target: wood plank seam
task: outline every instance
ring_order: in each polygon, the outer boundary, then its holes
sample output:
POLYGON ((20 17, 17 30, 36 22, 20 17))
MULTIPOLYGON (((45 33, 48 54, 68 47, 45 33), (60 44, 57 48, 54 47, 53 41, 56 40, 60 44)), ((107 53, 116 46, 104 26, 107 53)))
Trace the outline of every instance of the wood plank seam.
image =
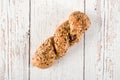
MULTIPOLYGON (((85 33, 82 35, 84 35, 83 38, 83 80, 85 80, 85 33)), ((84 13, 86 13, 86 0, 84 0, 84 13)))
MULTIPOLYGON (((10 52, 9 49, 9 26, 10 28, 9 23, 9 12, 8 14, 9 10, 8 12, 10 5, 10 0, 8 2, 9 6, 8 4, 7 16, 7 27, 8 25, 7 29, 8 35, 7 33, 8 37, 8 50, 7 48, 8 52, 9 53, 10 52)), ((8 80, 10 80, 10 74, 9 65, 10 67, 9 58, 9 54, 8 54, 7 53, 8 58, 7 62, 8 60, 8 80)))
POLYGON ((30 69, 31 65, 30 67, 31 62, 30 58, 31 60, 30 52, 31 54, 31 49, 30 51, 31 47, 31 0, 29 0, 29 61, 28 59, 29 63, 28 61, 29 65, 29 67, 28 65, 29 69, 28 73, 29 71, 28 76, 28 80, 30 80, 30 73, 31 73, 30 69))
POLYGON ((104 6, 103 4, 104 8, 104 24, 103 22, 104 25, 103 35, 104 34, 103 38, 104 36, 103 41, 103 47, 104 51, 103 56, 103 69, 102 76, 102 80, 104 80, 104 68, 105 62, 104 64, 105 56, 105 18, 106 20, 105 15, 106 17, 105 8, 105 1, 107 0, 104 0, 104 6))

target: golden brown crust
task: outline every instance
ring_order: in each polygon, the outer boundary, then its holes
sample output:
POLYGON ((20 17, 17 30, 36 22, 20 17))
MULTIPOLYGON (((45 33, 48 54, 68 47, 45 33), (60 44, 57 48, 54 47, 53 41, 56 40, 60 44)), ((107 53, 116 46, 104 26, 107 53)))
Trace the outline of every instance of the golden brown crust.
POLYGON ((35 54, 33 55, 32 59, 32 63, 33 65, 38 67, 41 68, 47 68, 51 66, 52 66, 53 62, 54 64, 55 59, 59 59, 60 57, 64 56, 69 47, 78 42, 79 42, 84 31, 88 29, 90 25, 90 21, 88 17, 88 16, 83 13, 79 11, 75 11, 77 12, 73 12, 69 17, 69 20, 66 21, 59 26, 56 30, 53 37, 48 38, 37 50, 35 54))
POLYGON ((80 42, 78 41, 80 40, 83 33, 84 32, 88 29, 90 24, 90 20, 89 20, 88 16, 83 13, 79 11, 75 11, 77 12, 73 12, 69 17, 70 30, 71 40, 72 38, 71 43, 72 46, 74 43, 80 42))
POLYGON ((54 37, 51 37, 47 39, 37 50, 35 54, 32 58, 32 63, 33 65, 38 67, 41 68, 47 68, 51 66, 54 62, 56 56, 55 53, 53 45, 53 43, 52 38, 54 37))
POLYGON ((69 47, 69 29, 70 31, 69 27, 70 29, 69 22, 67 21, 65 22, 58 27, 55 32, 54 37, 54 43, 56 51, 57 57, 58 58, 62 57, 64 54, 65 56, 65 54, 69 47))

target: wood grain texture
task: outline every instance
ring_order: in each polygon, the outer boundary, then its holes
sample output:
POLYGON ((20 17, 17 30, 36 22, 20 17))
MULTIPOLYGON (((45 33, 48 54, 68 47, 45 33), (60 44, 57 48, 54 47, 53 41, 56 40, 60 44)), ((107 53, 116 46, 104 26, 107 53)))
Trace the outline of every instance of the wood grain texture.
POLYGON ((10 0, 9 3, 8 17, 9 19, 8 29, 9 43, 9 80, 28 80, 29 76, 29 72, 28 74, 29 69, 28 64, 29 66, 29 0, 10 0))
MULTIPOLYGON (((68 19, 70 13, 71 13, 76 10, 84 11, 84 0, 71 0, 67 1, 63 0, 56 1, 58 0, 39 0, 41 1, 36 0, 32 0, 31 9, 32 13, 31 14, 31 57, 34 53, 36 49, 40 44, 41 43, 50 36, 52 36, 57 26, 61 24, 63 22, 68 19)), ((59 60, 55 62, 55 63, 51 68, 45 69, 46 70, 36 68, 31 65, 31 72, 30 79, 33 80, 38 80, 36 79, 45 80, 79 80, 83 80, 83 37, 81 41, 81 42, 73 47, 71 47, 65 56, 59 60)))
POLYGON ((120 59, 120 43, 119 45, 120 39, 120 14, 119 16, 120 12, 120 0, 116 0, 112 1, 110 0, 106 0, 105 3, 105 12, 106 10, 105 15, 106 13, 105 18, 105 54, 104 59, 105 57, 104 62, 104 80, 119 80, 120 78, 120 61, 119 63, 120 59))
POLYGON ((120 80, 120 48, 120 43, 119 45, 120 37, 120 4, 119 6, 120 0, 0 0, 0 80, 120 80), (64 57, 57 61, 55 63, 51 68, 45 69, 39 69, 29 64, 31 56, 33 55, 36 49, 44 40, 53 35, 54 32, 57 27, 58 26, 63 22, 68 19, 70 13, 77 10, 79 10, 86 13, 90 18, 91 22, 92 23, 90 27, 85 33, 80 43, 75 45, 69 49, 67 53, 64 57))
POLYGON ((7 0, 0 0, 0 80, 8 80, 8 76, 9 78, 8 73, 9 68, 8 63, 8 44, 7 46, 8 42, 8 31, 7 33, 8 29, 7 27, 8 27, 7 23, 8 25, 8 12, 7 14, 8 8, 8 4, 7 0))
POLYGON ((91 20, 91 24, 92 22, 90 29, 89 28, 85 35, 85 80, 103 80, 103 72, 104 66, 103 62, 104 58, 104 0, 86 0, 85 5, 86 3, 86 7, 85 10, 86 14, 88 14, 91 20))
POLYGON ((29 34, 28 36, 29 30, 29 0, 23 1, 25 0, 0 0, 1 3, 0 14, 1 12, 0 17, 1 17, 0 19, 1 23, 0 28, 0 51, 2 52, 0 58, 1 58, 0 63, 1 66, 0 71, 0 80, 28 80, 29 76, 29 69, 28 65, 29 61, 29 34))

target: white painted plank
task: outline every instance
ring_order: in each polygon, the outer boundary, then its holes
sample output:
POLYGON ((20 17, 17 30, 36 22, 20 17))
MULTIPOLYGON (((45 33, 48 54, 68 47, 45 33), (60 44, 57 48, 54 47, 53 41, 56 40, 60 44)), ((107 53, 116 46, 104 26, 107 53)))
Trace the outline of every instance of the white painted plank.
POLYGON ((8 49, 7 51, 8 47, 8 44, 7 46, 8 42, 7 28, 8 26, 7 27, 8 24, 8 18, 7 20, 8 13, 7 15, 8 8, 8 4, 7 0, 0 0, 0 80, 8 80, 8 49))
POLYGON ((29 0, 10 0, 6 1, 9 2, 8 7, 9 5, 8 10, 9 8, 8 12, 8 16, 9 20, 7 21, 9 21, 8 30, 9 36, 8 34, 9 40, 9 53, 8 51, 9 55, 9 80, 28 80, 29 78, 29 67, 28 69, 29 65, 29 34, 28 36, 29 32, 29 0))
MULTIPOLYGON (((84 11, 84 0, 49 0, 30 0, 32 1, 31 8, 32 13, 31 14, 31 56, 33 55, 36 49, 40 44, 41 43, 50 36, 52 36, 57 26, 61 24, 63 22, 68 19, 70 13, 76 10, 84 11)), ((36 68, 31 65, 31 72, 30 79, 33 80, 68 80, 83 80, 83 38, 80 43, 76 45, 69 49, 69 50, 65 56, 58 61, 50 68, 44 70, 36 68)))
POLYGON ((120 0, 113 0, 115 1, 110 0, 106 0, 105 3, 105 12, 106 10, 105 15, 105 52, 104 67, 104 80, 120 80, 120 0))
POLYGON ((86 14, 90 17, 91 21, 91 25, 89 29, 88 30, 87 32, 86 30, 85 39, 85 80, 103 80, 103 62, 104 56, 103 58, 104 50, 104 0, 86 0, 86 6, 85 10, 86 14))
MULTIPOLYGON (((83 80, 85 76, 85 78, 85 80, 119 80, 120 78, 120 62, 119 64, 120 58, 120 47, 119 43, 120 39, 120 19, 119 21, 120 15, 119 17, 120 11, 120 0, 105 0, 105 11, 104 8, 104 0, 85 0, 86 4, 86 8, 85 12, 89 15, 92 24, 90 28, 86 33, 85 36, 85 75, 84 77, 83 72, 83 51, 84 53, 83 45, 83 40, 78 44, 69 49, 69 50, 65 57, 64 57, 55 63, 51 68, 44 70, 36 68, 31 65, 31 77, 30 75, 31 80, 55 80, 53 79, 60 80, 83 80), (105 36, 104 35, 104 28, 105 30, 105 36), (104 17, 105 19, 105 24, 104 21, 104 17), (104 42, 104 36, 105 40, 104 42), (105 53, 104 51, 105 48, 105 53)), ((29 58, 29 24, 29 0, 0 0, 0 80, 28 80, 29 78, 29 66, 28 62, 29 58)), ((77 10, 79 10, 84 11, 84 0, 59 0, 61 1, 53 0, 32 0, 31 5, 32 5, 31 26, 31 55, 33 54, 41 42, 53 34, 57 26, 66 20, 71 12, 77 10)))

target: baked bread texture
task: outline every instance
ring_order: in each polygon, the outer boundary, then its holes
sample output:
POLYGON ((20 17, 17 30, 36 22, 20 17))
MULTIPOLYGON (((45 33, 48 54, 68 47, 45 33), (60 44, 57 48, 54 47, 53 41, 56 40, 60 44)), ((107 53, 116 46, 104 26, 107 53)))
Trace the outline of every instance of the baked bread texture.
POLYGON ((57 28, 53 36, 44 41, 39 47, 36 51, 34 55, 32 57, 32 62, 33 66, 35 66, 39 68, 43 68, 41 69, 47 68, 51 66, 52 66, 55 61, 56 60, 60 58, 65 55, 67 51, 69 48, 70 47, 76 43, 78 43, 81 39, 82 35, 89 27, 91 23, 90 20, 87 15, 79 11, 76 11, 72 13, 69 17, 69 19, 64 22, 59 26, 57 28))

